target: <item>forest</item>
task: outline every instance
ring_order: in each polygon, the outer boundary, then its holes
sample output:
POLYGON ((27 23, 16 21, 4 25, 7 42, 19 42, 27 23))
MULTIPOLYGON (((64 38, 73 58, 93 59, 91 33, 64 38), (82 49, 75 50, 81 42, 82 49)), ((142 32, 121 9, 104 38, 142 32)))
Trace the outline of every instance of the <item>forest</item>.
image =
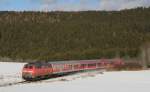
POLYGON ((0 57, 6 57, 14 59, 21 59, 26 60, 24 59, 39 60, 75 60, 88 59, 111 58, 117 57, 128 58, 134 58, 139 56, 140 52, 140 47, 146 43, 150 41, 150 8, 137 8, 135 9, 126 10, 118 11, 87 11, 69 12, 55 11, 51 12, 29 11, 23 11, 19 12, 13 11, 0 11, 0 57))

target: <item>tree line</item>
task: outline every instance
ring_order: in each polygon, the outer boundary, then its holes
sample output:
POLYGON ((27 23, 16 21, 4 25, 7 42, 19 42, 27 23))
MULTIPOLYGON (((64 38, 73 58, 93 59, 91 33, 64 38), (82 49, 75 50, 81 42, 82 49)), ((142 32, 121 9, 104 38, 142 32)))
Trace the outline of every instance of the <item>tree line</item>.
POLYGON ((137 8, 135 9, 126 10, 118 11, 93 11, 71 12, 62 12, 58 11, 52 12, 38 12, 26 11, 22 12, 6 11, 1 11, 0 14, 0 57, 7 57, 15 59, 25 59, 48 60, 60 60, 83 59, 93 59, 104 58, 123 57, 128 58, 137 57, 140 52, 140 46, 146 42, 150 41, 150 8, 137 8))

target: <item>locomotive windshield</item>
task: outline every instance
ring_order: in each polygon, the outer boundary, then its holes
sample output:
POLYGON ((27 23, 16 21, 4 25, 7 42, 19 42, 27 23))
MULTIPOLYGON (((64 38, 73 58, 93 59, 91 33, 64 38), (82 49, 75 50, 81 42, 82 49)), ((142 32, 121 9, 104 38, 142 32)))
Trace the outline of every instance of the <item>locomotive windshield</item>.
POLYGON ((50 63, 42 62, 36 62, 34 63, 30 63, 25 65, 24 68, 27 68, 32 69, 34 67, 38 69, 43 68, 52 68, 52 65, 50 63))
POLYGON ((27 64, 23 67, 25 68, 32 69, 33 67, 33 65, 27 64))

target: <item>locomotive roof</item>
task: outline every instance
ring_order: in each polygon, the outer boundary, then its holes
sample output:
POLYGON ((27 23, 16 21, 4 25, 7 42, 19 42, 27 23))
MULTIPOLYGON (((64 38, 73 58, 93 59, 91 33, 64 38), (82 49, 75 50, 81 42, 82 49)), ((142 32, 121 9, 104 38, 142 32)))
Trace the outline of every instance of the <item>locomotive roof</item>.
POLYGON ((44 62, 33 62, 26 64, 29 65, 36 65, 34 66, 46 65, 48 63, 44 62))
POLYGON ((84 63, 82 64, 87 63, 96 63, 102 61, 100 60, 72 60, 70 61, 50 61, 47 63, 54 64, 74 64, 81 63, 79 64, 84 63))

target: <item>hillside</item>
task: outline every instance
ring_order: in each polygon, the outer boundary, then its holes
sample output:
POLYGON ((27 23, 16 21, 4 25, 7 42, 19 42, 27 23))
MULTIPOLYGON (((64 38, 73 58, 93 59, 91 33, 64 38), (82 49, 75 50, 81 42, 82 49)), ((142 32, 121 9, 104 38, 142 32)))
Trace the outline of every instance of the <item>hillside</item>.
POLYGON ((13 12, 1 11, 0 14, 0 57, 8 57, 16 59, 20 58, 23 59, 27 59, 50 60, 62 60, 67 59, 65 60, 74 59, 94 59, 98 58, 105 57, 109 58, 117 56, 124 57, 137 57, 140 52, 139 48, 143 44, 148 41, 150 41, 150 8, 139 8, 135 9, 119 11, 113 11, 109 12, 103 11, 95 11, 73 12, 57 12, 59 11, 53 12, 13 12))

